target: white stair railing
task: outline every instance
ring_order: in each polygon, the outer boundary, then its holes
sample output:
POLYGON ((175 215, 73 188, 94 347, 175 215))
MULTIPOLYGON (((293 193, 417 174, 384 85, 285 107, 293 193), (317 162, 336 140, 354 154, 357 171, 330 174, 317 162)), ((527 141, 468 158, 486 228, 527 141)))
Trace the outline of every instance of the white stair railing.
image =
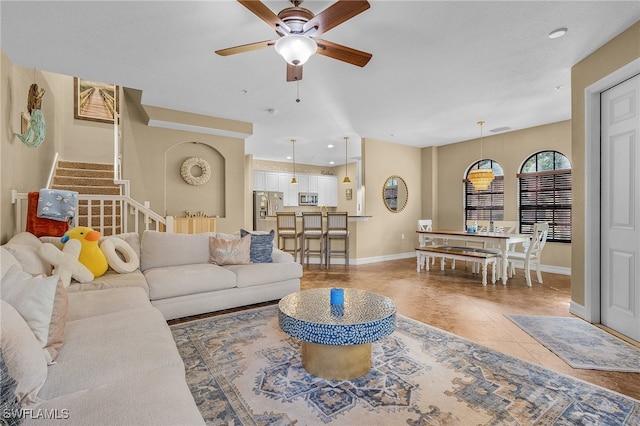
MULTIPOLYGON (((173 222, 158 214, 145 205, 125 195, 101 195, 79 194, 78 199, 79 209, 86 210, 86 224, 82 223, 104 235, 112 235, 120 233, 135 232, 140 235, 145 230, 153 230, 169 232, 173 232, 173 222)), ((13 190, 11 198, 15 213, 15 233, 24 231, 26 227, 26 221, 28 194, 13 190)))

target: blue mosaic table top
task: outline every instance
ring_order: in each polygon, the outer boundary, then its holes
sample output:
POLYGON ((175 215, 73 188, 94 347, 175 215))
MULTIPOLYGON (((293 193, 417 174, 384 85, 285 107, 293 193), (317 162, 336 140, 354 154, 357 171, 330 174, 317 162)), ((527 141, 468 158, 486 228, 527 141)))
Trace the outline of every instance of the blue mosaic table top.
POLYGON ((369 343, 373 342, 392 333, 395 329, 396 309, 395 303, 390 299, 377 293, 356 289, 344 288, 344 305, 331 305, 330 300, 330 288, 317 288, 290 294, 279 301, 279 323, 282 330, 291 336, 307 342, 329 345, 351 345, 369 343))

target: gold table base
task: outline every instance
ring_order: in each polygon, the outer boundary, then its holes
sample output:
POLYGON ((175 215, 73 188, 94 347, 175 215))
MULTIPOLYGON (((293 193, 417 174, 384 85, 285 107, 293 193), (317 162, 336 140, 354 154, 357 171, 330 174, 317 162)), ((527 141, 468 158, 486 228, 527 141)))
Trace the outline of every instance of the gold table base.
POLYGON ((371 368, 371 343, 360 344, 356 345, 326 345, 302 341, 302 364, 306 371, 315 376, 329 380, 348 380, 363 376, 368 373, 371 368))

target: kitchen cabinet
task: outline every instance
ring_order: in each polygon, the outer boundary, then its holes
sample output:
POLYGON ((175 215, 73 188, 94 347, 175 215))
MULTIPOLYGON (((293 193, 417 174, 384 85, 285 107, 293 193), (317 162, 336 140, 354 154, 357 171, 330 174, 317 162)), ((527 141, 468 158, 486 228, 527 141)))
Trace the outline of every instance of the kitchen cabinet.
POLYGON ((310 192, 309 189, 309 181, 310 175, 297 173, 296 176, 297 176, 298 184, 298 191, 299 193, 303 193, 310 192))
POLYGON ((293 173, 279 173, 279 180, 278 191, 282 192, 283 196, 284 206, 298 206, 298 185, 290 183, 293 176, 293 173))
POLYGON ((266 172, 264 171, 258 170, 254 170, 253 173, 253 190, 255 191, 259 191, 266 190, 266 179, 265 181, 266 176, 266 172))
POLYGON ((318 205, 323 205, 327 207, 337 207, 338 203, 338 180, 336 176, 320 175, 322 176, 317 176, 318 191, 318 205))
POLYGON ((268 191, 279 191, 279 174, 281 173, 275 172, 271 172, 267 171, 266 173, 265 171, 265 190, 268 191))

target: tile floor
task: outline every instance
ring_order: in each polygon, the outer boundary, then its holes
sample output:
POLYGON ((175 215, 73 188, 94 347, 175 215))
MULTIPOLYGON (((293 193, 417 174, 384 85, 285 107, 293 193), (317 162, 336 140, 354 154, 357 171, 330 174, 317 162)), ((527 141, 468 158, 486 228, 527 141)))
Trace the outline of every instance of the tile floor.
POLYGON ((399 314, 415 319, 517 357, 601 386, 640 400, 640 373, 628 373, 573 369, 563 361, 507 319, 503 314, 569 316, 570 288, 570 276, 543 273, 544 284, 540 285, 533 276, 533 287, 527 287, 522 269, 516 270, 517 274, 504 286, 500 284, 482 286, 480 276, 471 274, 471 267, 465 269, 463 262, 458 262, 456 270, 417 272, 414 258, 354 266, 332 265, 331 270, 320 269, 318 265, 304 266, 304 275, 301 282, 301 289, 328 287, 362 288, 383 294, 395 301, 399 314))

